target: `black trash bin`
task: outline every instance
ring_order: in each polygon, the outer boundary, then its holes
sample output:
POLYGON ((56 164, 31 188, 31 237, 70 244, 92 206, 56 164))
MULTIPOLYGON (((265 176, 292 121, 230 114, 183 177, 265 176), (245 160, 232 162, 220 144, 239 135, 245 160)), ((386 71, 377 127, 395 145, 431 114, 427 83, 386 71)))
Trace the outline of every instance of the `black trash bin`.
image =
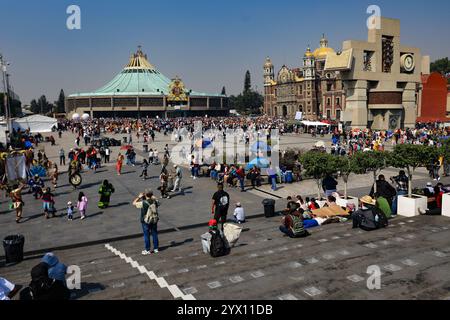
POLYGON ((11 235, 4 238, 3 243, 4 250, 5 252, 6 264, 13 263, 17 263, 22 261, 23 260, 24 250, 24 236, 22 235, 11 235))
POLYGON ((148 153, 148 146, 149 145, 145 144, 143 146, 143 151, 146 153, 148 153))
POLYGON ((275 216, 275 200, 271 199, 264 199, 262 203, 264 207, 264 214, 266 218, 273 217, 275 216))

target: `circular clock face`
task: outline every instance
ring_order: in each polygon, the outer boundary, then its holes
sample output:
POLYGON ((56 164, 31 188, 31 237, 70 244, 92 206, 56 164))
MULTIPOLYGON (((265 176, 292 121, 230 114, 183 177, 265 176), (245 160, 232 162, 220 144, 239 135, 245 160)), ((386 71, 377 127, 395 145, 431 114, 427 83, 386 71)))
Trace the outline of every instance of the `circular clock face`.
POLYGON ((405 54, 404 56, 403 54, 401 61, 402 59, 402 67, 405 71, 409 72, 413 71, 415 66, 414 57, 410 54, 405 54))

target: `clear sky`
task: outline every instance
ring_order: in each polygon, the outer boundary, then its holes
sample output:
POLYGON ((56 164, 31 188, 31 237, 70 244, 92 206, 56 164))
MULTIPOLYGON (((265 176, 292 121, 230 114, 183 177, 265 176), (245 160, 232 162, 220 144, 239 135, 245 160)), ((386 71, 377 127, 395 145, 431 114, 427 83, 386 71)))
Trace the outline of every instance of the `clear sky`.
POLYGON ((345 39, 367 40, 366 21, 368 17, 366 10, 369 4, 379 4, 383 16, 401 19, 402 44, 420 47, 424 55, 430 55, 434 59, 450 55, 450 21, 448 17, 450 10, 450 0, 390 0, 386 1, 364 0, 315 1, 291 0, 133 0, 122 1, 88 0, 0 0, 0 51, 10 62, 11 83, 24 104, 44 93, 50 101, 55 101, 61 87, 68 94, 95 90, 104 85, 116 75, 128 61, 129 56, 140 44, 148 55, 150 62, 168 77, 180 76, 189 88, 198 91, 218 93, 224 85, 228 94, 236 94, 242 91, 245 70, 251 70, 253 87, 261 91, 263 86, 262 68, 266 55, 271 57, 277 72, 283 64, 293 67, 300 66, 302 57, 308 44, 314 49, 318 46, 322 33, 326 34, 332 47, 339 50, 345 39), (67 30, 66 25, 66 9, 71 3, 81 7, 81 30, 67 30))

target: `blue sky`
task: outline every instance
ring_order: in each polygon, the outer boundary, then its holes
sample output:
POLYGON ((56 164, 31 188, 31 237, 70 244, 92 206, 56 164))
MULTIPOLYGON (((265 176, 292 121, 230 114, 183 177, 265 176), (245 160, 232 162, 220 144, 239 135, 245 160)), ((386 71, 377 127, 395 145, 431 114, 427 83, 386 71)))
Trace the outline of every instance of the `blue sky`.
POLYGON ((343 41, 351 39, 367 40, 366 11, 369 4, 379 4, 383 16, 401 19, 402 44, 420 47, 424 55, 431 55, 432 59, 450 55, 449 24, 450 0, 397 0, 393 1, 357 0, 323 1, 279 0, 229 0, 225 1, 205 0, 146 0, 123 1, 89 0, 44 0, 38 1, 0 0, 0 52, 9 60, 12 85, 25 104, 44 93, 51 102, 55 100, 62 87, 67 94, 97 89, 113 78, 127 62, 130 54, 141 44, 150 61, 163 73, 169 77, 180 76, 188 87, 198 91, 219 92, 224 85, 230 95, 242 91, 245 70, 251 70, 253 87, 262 90, 262 66, 266 56, 270 55, 277 71, 284 63, 291 67, 299 66, 304 52, 309 43, 314 50, 318 45, 323 32, 327 35, 331 48, 340 49, 343 41), (81 9, 82 30, 69 31, 66 27, 66 8, 71 4, 79 5, 81 9))

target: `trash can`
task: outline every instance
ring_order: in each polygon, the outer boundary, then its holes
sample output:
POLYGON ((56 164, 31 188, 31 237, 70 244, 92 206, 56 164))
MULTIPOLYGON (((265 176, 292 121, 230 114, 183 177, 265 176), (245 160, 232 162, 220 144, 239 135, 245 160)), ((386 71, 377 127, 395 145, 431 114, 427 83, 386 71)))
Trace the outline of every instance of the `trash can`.
POLYGON ((285 178, 285 182, 290 184, 293 183, 293 172, 291 171, 286 171, 285 178))
POLYGON ((264 207, 264 214, 266 218, 272 217, 275 216, 275 200, 271 199, 264 199, 262 203, 264 207))
POLYGON ((123 137, 123 143, 127 144, 127 137, 123 137))
POLYGON ((23 235, 11 235, 4 238, 3 243, 4 250, 5 252, 6 264, 13 263, 17 263, 23 261, 24 237, 23 235))
POLYGON ((143 151, 146 153, 148 153, 148 146, 149 145, 145 144, 143 146, 143 151))

